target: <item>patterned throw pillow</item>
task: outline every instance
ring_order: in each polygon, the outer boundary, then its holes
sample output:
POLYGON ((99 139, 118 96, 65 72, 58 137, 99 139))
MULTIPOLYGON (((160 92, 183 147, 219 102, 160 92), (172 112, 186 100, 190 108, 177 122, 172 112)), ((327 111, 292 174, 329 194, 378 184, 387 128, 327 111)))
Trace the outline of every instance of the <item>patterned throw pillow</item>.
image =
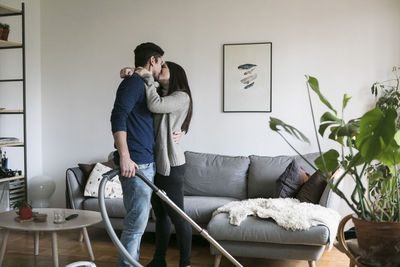
MULTIPOLYGON (((83 174, 83 181, 85 185, 87 180, 89 176, 96 164, 97 163, 89 163, 91 164, 83 163, 78 163, 78 165, 83 174)), ((113 169, 115 168, 115 165, 113 159, 110 160, 106 162, 101 162, 101 164, 102 164, 113 169)))
MULTIPOLYGON (((89 176, 85 188, 84 192, 84 196, 91 197, 98 197, 98 190, 102 179, 102 175, 112 169, 100 163, 96 163, 96 164, 89 176)), ((112 180, 107 182, 105 188, 105 198, 122 198, 123 194, 122 193, 122 188, 119 180, 119 176, 115 176, 112 180)))

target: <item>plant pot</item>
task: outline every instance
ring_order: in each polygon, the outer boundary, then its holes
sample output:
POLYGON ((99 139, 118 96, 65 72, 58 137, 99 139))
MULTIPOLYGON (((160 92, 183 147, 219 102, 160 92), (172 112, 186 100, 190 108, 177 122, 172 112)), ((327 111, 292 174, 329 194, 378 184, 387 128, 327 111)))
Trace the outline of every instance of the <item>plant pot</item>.
POLYGON ((396 267, 400 266, 400 222, 371 222, 352 217, 352 220, 355 226, 358 243, 361 253, 361 257, 360 262, 366 265, 371 266, 396 267))
POLYGON ((2 36, 3 28, 0 28, 0 40, 2 40, 2 36))
POLYGON ((4 27, 1 35, 1 39, 5 41, 9 40, 8 39, 9 31, 9 29, 6 29, 4 27))

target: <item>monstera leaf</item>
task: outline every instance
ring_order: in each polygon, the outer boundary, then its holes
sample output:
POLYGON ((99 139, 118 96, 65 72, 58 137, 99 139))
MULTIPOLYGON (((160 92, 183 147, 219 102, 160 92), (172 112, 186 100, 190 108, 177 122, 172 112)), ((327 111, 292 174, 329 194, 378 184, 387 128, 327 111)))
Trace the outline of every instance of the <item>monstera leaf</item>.
POLYGON ((310 86, 313 91, 318 95, 322 103, 324 104, 332 111, 336 114, 337 114, 337 112, 332 106, 329 102, 322 94, 320 91, 319 86, 318 80, 315 78, 311 76, 306 76, 308 80, 307 82, 310 86))
POLYGON ((325 112, 320 119, 320 125, 318 131, 322 137, 327 129, 330 128, 331 133, 329 134, 329 138, 340 143, 340 144, 344 145, 343 140, 344 136, 345 137, 351 138, 355 136, 358 131, 358 127, 359 119, 353 119, 346 123, 341 119, 337 118, 335 115, 330 112, 325 112))
MULTIPOLYGON (((395 122, 397 115, 396 111, 393 109, 389 109, 384 112, 380 108, 376 108, 364 114, 360 121, 359 129, 359 133, 356 138, 356 144, 362 156, 368 163, 375 159, 382 160, 386 165, 389 158, 393 158, 393 154, 398 150, 398 146, 394 139, 395 133, 395 122), (383 154, 389 153, 389 155, 385 155, 383 154)), ((393 163, 393 160, 389 161, 393 163)))
POLYGON ((346 107, 348 103, 351 98, 351 97, 346 94, 344 94, 342 102, 342 113, 346 107))
POLYGON ((336 150, 332 149, 323 154, 322 156, 318 157, 315 161, 315 163, 318 168, 326 173, 331 172, 335 170, 339 167, 338 157, 340 156, 338 152, 336 150))
POLYGON ((375 158, 388 166, 392 166, 400 162, 400 148, 394 139, 393 139, 389 145, 384 147, 383 147, 382 151, 379 155, 375 158))
POLYGON ((309 143, 309 139, 301 132, 294 127, 285 123, 282 121, 276 118, 272 117, 270 117, 269 125, 271 130, 276 131, 274 132, 278 132, 281 130, 277 127, 283 128, 281 129, 283 130, 292 136, 297 138, 298 139, 309 143))
POLYGON ((330 112, 326 112, 321 116, 320 121, 319 132, 321 136, 323 136, 325 132, 326 129, 331 126, 337 126, 342 124, 343 122, 344 121, 340 119, 330 112))
POLYGON ((349 121, 349 122, 342 126, 338 132, 338 136, 341 136, 352 137, 356 135, 358 131, 359 125, 359 119, 353 119, 349 121))

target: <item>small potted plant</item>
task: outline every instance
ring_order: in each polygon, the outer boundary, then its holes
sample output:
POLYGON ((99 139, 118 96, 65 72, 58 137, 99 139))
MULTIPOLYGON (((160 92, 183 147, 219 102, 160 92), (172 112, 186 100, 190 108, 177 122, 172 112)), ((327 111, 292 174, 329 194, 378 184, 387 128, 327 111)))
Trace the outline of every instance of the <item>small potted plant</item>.
POLYGON ((24 221, 29 220, 33 217, 32 207, 24 200, 23 200, 15 203, 14 206, 15 209, 18 209, 17 213, 19 216, 20 221, 24 221))
POLYGON ((1 38, 2 40, 7 41, 8 39, 9 32, 10 30, 10 26, 7 24, 3 24, 3 28, 1 38))
POLYGON ((1 23, 0 24, 0 41, 1 39, 4 25, 1 23))

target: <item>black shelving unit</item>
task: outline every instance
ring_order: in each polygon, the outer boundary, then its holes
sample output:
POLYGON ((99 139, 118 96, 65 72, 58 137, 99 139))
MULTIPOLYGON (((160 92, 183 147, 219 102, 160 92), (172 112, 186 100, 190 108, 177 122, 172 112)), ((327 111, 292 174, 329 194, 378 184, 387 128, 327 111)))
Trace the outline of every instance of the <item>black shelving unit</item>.
POLYGON ((0 50, 15 49, 20 49, 22 54, 22 78, 19 77, 14 79, 0 79, 0 83, 22 83, 23 97, 23 110, 10 110, 6 109, 0 110, 0 115, 23 116, 23 142, 11 143, 0 143, 0 147, 17 147, 24 150, 24 174, 5 178, 0 178, 0 183, 9 182, 9 208, 12 209, 12 205, 17 201, 22 199, 27 201, 27 157, 26 112, 26 71, 25 48, 25 6, 23 2, 21 5, 21 10, 19 10, 2 5, 0 5, 0 17, 20 16, 22 24, 22 43, 0 40, 0 50))

